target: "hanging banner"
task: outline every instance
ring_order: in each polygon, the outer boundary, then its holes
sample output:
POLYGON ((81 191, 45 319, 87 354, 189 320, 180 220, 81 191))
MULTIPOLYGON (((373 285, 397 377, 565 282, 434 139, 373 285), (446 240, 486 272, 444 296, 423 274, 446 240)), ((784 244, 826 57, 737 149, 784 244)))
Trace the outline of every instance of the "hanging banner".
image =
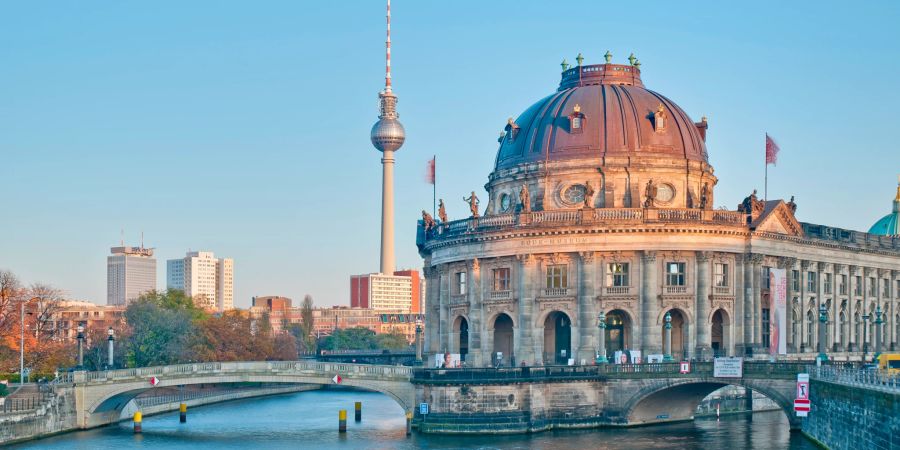
POLYGON ((769 352, 773 355, 786 355, 786 339, 787 327, 786 323, 787 307, 787 278, 785 269, 771 268, 769 272, 770 276, 770 289, 771 311, 773 315, 770 319, 770 333, 769 352))

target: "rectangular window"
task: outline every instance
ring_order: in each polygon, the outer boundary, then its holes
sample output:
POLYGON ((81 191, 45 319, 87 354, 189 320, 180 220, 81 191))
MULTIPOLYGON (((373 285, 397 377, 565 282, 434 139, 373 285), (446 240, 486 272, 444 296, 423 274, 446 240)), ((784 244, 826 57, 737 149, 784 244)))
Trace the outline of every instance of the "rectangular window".
POLYGON ((762 308, 761 324, 762 340, 763 347, 768 348, 770 345, 770 309, 766 308, 762 308))
POLYGON ((506 291, 510 290, 509 286, 510 280, 510 268, 500 268, 496 269, 493 269, 493 291, 506 291))
POLYGON ((456 290, 455 294, 459 295, 463 295, 467 293, 466 286, 466 279, 467 275, 466 272, 457 272, 455 275, 455 282, 456 290))
POLYGON ((884 278, 883 283, 883 297, 887 298, 890 297, 890 287, 889 280, 884 278))
POLYGON ((796 292, 800 290, 800 274, 799 270, 792 270, 792 275, 791 279, 792 285, 792 291, 796 292))
POLYGON ((862 295, 862 283, 861 276, 855 276, 855 282, 854 293, 857 297, 862 295))
POLYGON ((833 277, 831 273, 827 273, 823 275, 825 275, 824 286, 824 293, 826 294, 830 294, 832 293, 832 289, 833 277))
POLYGON ((629 286, 629 263, 610 263, 607 265, 606 282, 607 287, 624 287, 629 286))
POLYGON ((560 288, 567 288, 567 265, 551 265, 547 267, 547 283, 546 287, 549 289, 560 288))
POLYGON ((875 296, 876 296, 877 289, 876 280, 874 277, 870 277, 869 280, 869 295, 874 297, 875 296))
POLYGON ((840 278, 839 291, 840 295, 846 295, 847 293, 847 283, 848 279, 847 275, 843 274, 841 274, 840 278))
POLYGON ((809 271, 807 274, 807 292, 817 292, 816 285, 816 272, 809 271))
POLYGON ((771 281, 770 276, 771 268, 767 266, 763 266, 762 269, 761 285, 763 289, 770 289, 770 285, 771 281))
POLYGON ((670 286, 685 286, 685 263, 670 262, 666 264, 666 284, 670 286))
POLYGON ((714 266, 714 271, 715 287, 729 287, 729 279, 728 264, 720 263, 716 263, 714 266))
POLYGON ((898 279, 897 284, 895 291, 895 297, 896 297, 900 298, 900 279, 899 281, 898 279))

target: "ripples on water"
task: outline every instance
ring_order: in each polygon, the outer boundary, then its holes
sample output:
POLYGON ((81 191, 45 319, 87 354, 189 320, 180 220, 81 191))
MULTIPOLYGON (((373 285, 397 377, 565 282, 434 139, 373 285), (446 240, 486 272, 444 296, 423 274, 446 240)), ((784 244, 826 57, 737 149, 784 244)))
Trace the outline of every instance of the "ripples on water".
POLYGON ((261 449, 304 448, 322 450, 337 448, 394 449, 545 449, 549 450, 588 449, 768 449, 812 449, 817 448, 798 433, 790 433, 787 420, 781 412, 758 413, 752 416, 726 416, 718 421, 714 418, 675 424, 625 429, 603 429, 554 431, 525 435, 440 436, 417 434, 406 438, 404 411, 389 397, 376 393, 346 390, 324 390, 255 399, 249 399, 188 409, 188 424, 178 424, 178 411, 144 418, 142 435, 133 435, 130 421, 98 429, 65 434, 12 447, 18 449, 27 448, 81 450, 139 448, 192 449, 261 449), (338 409, 348 410, 348 433, 338 435, 338 409), (354 401, 363 401, 363 421, 358 424, 353 421, 354 401))

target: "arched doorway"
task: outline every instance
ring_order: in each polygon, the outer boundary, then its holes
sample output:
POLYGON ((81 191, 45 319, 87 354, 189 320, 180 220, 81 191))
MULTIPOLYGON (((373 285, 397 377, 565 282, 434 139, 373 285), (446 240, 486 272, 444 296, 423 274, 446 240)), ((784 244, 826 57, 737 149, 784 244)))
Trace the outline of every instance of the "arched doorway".
POLYGON ((627 348, 633 348, 631 332, 631 320, 627 313, 621 310, 613 310, 606 314, 605 342, 607 353, 607 358, 619 351, 625 350, 627 348))
POLYGON ((546 318, 544 322, 544 362, 550 364, 567 364, 569 358, 572 358, 571 345, 571 319, 564 313, 557 311, 552 311, 546 318))
POLYGON ((727 312, 722 309, 717 309, 712 317, 711 330, 711 345, 714 356, 727 356, 730 352, 731 343, 730 328, 730 320, 727 312))
MULTIPOLYGON (((667 312, 671 315, 671 356, 677 360, 682 359, 687 357, 685 351, 688 342, 686 334, 687 326, 684 313, 677 309, 672 309, 667 312)), ((664 344, 666 332, 664 315, 661 330, 664 344)))
POLYGON ((465 317, 459 316, 456 320, 453 328, 455 336, 458 339, 454 343, 460 355, 460 361, 465 361, 468 351, 469 346, 468 323, 465 317))
POLYGON ((513 357, 513 321, 507 314, 501 313, 496 318, 493 325, 493 351, 491 357, 495 366, 509 366, 515 363, 513 357))

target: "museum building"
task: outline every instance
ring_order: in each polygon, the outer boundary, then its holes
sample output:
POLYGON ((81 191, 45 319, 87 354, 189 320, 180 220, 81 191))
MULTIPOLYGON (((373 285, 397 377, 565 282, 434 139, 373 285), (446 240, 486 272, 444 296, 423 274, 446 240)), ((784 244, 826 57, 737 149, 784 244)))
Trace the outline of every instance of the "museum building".
POLYGON ((643 86, 639 61, 613 65, 607 52, 605 64, 564 66, 559 88, 507 122, 487 185, 487 206, 481 216, 474 198, 471 217, 455 221, 426 219, 419 222, 417 242, 427 280, 425 353, 460 353, 468 366, 592 363, 603 346, 607 357, 622 349, 640 350, 645 356, 669 351, 675 358, 768 354, 771 314, 769 269, 784 268, 787 275, 787 353, 814 356, 818 349, 820 314, 825 316, 825 344, 829 354, 896 349, 900 333, 900 239, 897 228, 900 186, 892 214, 882 219, 868 233, 798 222, 794 201, 757 199, 755 191, 734 209, 713 209, 717 182, 705 143, 708 126, 706 117, 695 123, 674 101, 643 86), (667 321, 671 334, 670 348, 663 349, 667 321))

